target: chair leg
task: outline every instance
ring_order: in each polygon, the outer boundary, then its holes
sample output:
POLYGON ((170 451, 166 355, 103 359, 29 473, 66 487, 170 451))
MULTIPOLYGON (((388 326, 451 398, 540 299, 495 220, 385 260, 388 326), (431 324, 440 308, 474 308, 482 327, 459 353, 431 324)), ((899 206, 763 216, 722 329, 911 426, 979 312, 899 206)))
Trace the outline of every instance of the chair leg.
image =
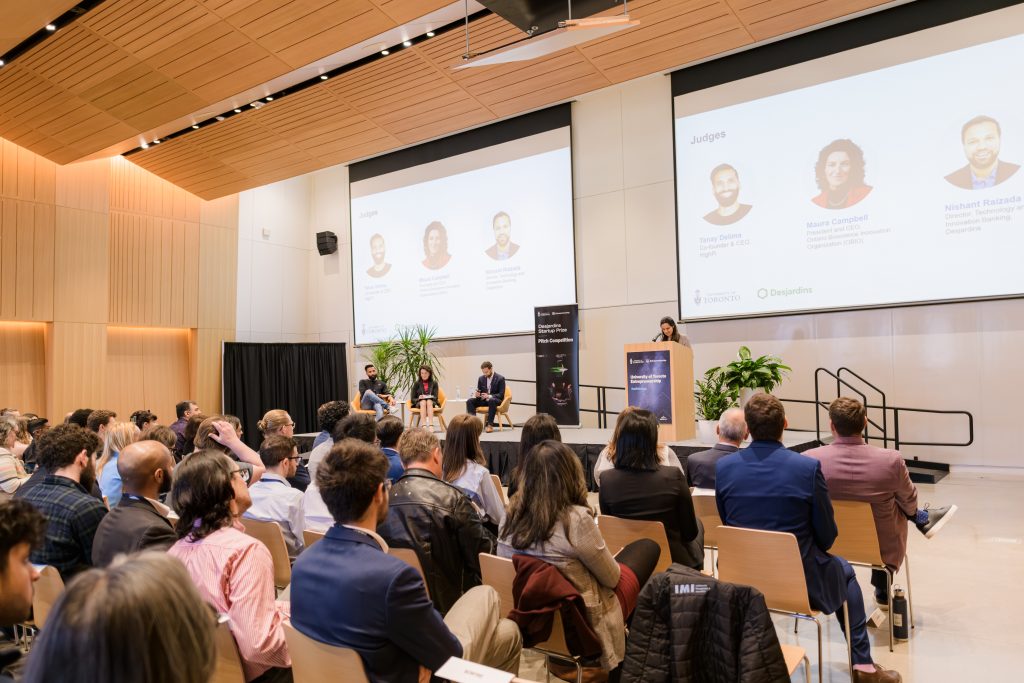
MULTIPOLYGON (((823 659, 823 636, 821 623, 819 619, 814 619, 817 629, 818 661, 819 683, 823 683, 823 668, 824 664, 823 659)), ((851 682, 853 680, 851 675, 851 682)))
POLYGON ((848 607, 848 602, 843 603, 844 622, 846 625, 846 646, 848 658, 848 664, 850 676, 850 680, 854 682, 854 674, 852 658, 851 629, 848 607))
POLYGON ((445 420, 443 414, 435 414, 435 415, 438 419, 443 431, 447 431, 446 421, 445 420))
POLYGON ((886 577, 886 592, 889 602, 888 628, 889 636, 889 646, 890 652, 894 652, 894 631, 892 601, 892 587, 894 579, 892 574, 887 567, 882 567, 886 577))
POLYGON ((805 673, 805 677, 806 683, 811 683, 811 674, 809 658, 805 654, 803 658, 802 657, 805 673))
POLYGON ((912 596, 910 571, 909 564, 909 556, 905 554, 904 561, 904 565, 906 569, 907 585, 907 597, 910 620, 910 625, 912 629, 915 627, 912 596))

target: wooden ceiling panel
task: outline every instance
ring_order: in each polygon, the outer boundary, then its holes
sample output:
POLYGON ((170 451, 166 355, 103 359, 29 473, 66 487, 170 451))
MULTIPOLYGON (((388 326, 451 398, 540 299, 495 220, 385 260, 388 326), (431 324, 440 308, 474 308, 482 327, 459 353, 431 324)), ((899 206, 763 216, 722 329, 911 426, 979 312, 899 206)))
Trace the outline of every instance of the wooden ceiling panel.
POLYGON ((370 0, 394 22, 399 25, 405 24, 450 4, 447 0, 370 0))
POLYGON ((813 25, 886 4, 889 0, 772 0, 768 3, 761 0, 726 0, 736 12, 755 40, 762 40, 805 28, 813 25))
POLYGON ((10 0, 0 5, 0 54, 4 54, 28 38, 51 21, 57 18, 77 4, 77 0, 44 0, 16 1, 10 0))

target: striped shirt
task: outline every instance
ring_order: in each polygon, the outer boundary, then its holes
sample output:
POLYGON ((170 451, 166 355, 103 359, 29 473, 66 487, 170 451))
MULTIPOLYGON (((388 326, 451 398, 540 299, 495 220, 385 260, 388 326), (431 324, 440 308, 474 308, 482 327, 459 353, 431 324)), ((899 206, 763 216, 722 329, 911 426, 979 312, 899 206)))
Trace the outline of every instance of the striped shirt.
POLYGON ((284 636, 283 624, 289 617, 288 603, 276 601, 272 560, 269 550, 259 541, 245 534, 241 523, 226 526, 197 541, 191 541, 186 537, 176 542, 167 552, 182 561, 201 594, 218 612, 229 614, 229 627, 239 649, 247 682, 251 681, 273 667, 291 667, 291 662, 284 636))
POLYGON ((66 584, 76 573, 92 567, 92 545, 97 528, 108 511, 101 501, 91 495, 77 482, 64 476, 47 474, 39 484, 33 487, 21 497, 35 507, 47 520, 46 538, 43 546, 33 550, 29 558, 33 564, 54 566, 66 584))

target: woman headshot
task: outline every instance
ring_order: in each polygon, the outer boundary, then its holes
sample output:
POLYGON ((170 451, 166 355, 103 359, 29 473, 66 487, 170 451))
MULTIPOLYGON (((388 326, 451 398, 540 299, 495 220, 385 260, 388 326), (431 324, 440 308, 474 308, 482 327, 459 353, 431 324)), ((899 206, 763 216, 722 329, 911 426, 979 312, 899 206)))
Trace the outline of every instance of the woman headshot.
POLYGON ((441 269, 449 263, 451 256, 448 252, 447 232, 445 226, 437 220, 427 226, 423 240, 424 251, 426 258, 422 261, 422 265, 427 268, 433 270, 441 269))
POLYGON ((812 199, 813 203, 820 207, 835 210, 851 207, 863 200, 871 191, 872 187, 865 184, 865 160, 861 148, 848 139, 838 139, 830 143, 820 151, 815 168, 815 178, 821 193, 812 199))

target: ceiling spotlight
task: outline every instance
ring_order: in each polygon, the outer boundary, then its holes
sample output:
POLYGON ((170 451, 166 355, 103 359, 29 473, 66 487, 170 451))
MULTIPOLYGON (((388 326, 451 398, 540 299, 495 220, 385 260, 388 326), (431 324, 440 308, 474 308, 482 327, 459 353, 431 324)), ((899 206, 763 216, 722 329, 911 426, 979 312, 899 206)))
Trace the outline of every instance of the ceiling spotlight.
POLYGON ((382 50, 381 53, 382 56, 386 56, 390 54, 389 51, 390 50, 384 49, 386 50, 382 50))
POLYGON ((328 76, 326 75, 321 75, 320 78, 322 80, 327 80, 328 78, 328 76))
POLYGON ((192 127, 192 129, 198 129, 199 127, 199 125, 197 124, 193 124, 192 127))
POLYGON ((237 113, 241 113, 242 110, 238 108, 237 108, 233 110, 235 111, 233 112, 237 113))
POLYGON ((141 148, 143 149, 147 149, 149 148, 149 144, 144 141, 143 143, 142 141, 141 148))
POLYGON ((432 31, 428 31, 426 34, 427 38, 436 36, 434 35, 436 34, 432 31))
POLYGON ((403 42, 403 46, 406 47, 411 47, 412 43, 411 41, 407 40, 403 42))
POLYGON ((216 121, 221 121, 225 120, 225 117, 222 115, 218 115, 220 116, 216 116, 216 121))
POLYGON ((265 98, 268 102, 273 101, 274 98, 272 96, 268 96, 265 98))
POLYGON ((57 29, 56 25, 52 24, 47 24, 45 28, 48 31, 52 32, 57 30, 57 29))
POLYGON ((0 67, 2 67, 5 63, 1 58, 0 61, 0 67))
POLYGON ((155 144, 160 144, 161 140, 160 139, 156 139, 152 142, 155 144))

